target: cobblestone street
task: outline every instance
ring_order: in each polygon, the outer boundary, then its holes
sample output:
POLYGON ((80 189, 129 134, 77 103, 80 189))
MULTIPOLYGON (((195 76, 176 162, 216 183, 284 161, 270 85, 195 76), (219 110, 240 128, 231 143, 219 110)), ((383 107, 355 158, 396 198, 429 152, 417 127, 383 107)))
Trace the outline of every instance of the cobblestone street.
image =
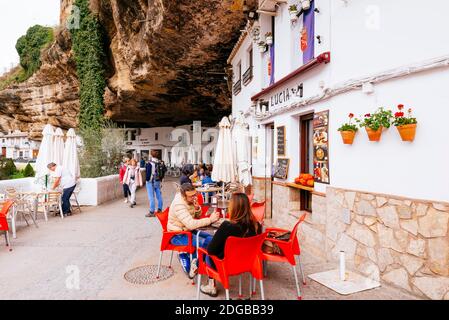
MULTIPOLYGON (((147 203, 146 191, 143 187, 138 193, 138 205, 132 209, 121 200, 96 207, 83 208, 81 214, 77 213, 63 220, 54 216, 46 223, 40 215, 39 228, 33 226, 27 227, 20 223, 17 238, 12 241, 14 251, 10 252, 4 247, 2 238, 0 253, 0 299, 195 299, 196 288, 182 271, 175 255, 173 260, 174 276, 166 280, 150 285, 136 285, 128 282, 123 278, 126 272, 136 267, 144 265, 156 265, 158 261, 161 232, 160 224, 156 218, 145 218, 147 203), (79 268, 80 289, 70 288, 70 276, 74 269, 79 268)), ((307 285, 301 287, 303 291, 303 299, 417 299, 415 297, 398 289, 384 285, 380 288, 348 296, 342 296, 307 278, 307 285)), ((293 277, 289 266, 280 264, 270 264, 265 282, 266 299, 295 299, 295 290, 293 277)), ((322 262, 304 252, 302 260, 307 274, 333 269, 335 265, 322 262)), ((165 205, 169 205, 174 193, 173 184, 169 181, 164 183, 163 189, 165 205)), ((235 278, 231 290, 231 298, 237 298, 238 284, 235 278)), ((247 276, 244 280, 244 295, 248 296, 248 281, 247 276)), ((163 264, 168 264, 170 253, 166 252, 164 256, 163 264)), ((224 291, 221 287, 219 299, 224 299, 224 291)), ((202 299, 210 298, 202 295, 202 299)))

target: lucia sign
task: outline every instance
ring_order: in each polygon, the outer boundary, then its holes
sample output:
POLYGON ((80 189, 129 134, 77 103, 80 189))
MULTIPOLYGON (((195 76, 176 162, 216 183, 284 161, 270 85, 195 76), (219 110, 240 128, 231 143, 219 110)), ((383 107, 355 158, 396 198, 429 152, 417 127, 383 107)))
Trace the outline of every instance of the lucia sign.
POLYGON ((269 109, 271 110, 279 108, 287 105, 296 97, 302 97, 303 93, 303 87, 302 83, 292 87, 288 87, 276 92, 270 96, 269 101, 269 109))

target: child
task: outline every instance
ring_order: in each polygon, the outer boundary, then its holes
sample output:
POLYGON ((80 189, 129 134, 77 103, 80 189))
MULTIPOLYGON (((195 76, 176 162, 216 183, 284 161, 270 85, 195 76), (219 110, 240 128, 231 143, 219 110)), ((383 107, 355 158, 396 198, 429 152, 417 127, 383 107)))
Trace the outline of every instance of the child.
POLYGON ((137 160, 133 159, 132 159, 126 171, 123 179, 124 183, 128 184, 130 192, 130 207, 133 208, 136 204, 136 193, 137 187, 141 187, 143 185, 142 180, 142 178, 140 168, 137 164, 137 160))

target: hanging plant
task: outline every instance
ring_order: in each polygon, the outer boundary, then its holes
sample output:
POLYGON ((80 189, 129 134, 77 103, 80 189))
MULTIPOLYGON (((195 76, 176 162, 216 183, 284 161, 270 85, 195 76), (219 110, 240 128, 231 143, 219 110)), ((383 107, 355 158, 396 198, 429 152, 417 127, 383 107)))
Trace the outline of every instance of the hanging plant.
POLYGON ((291 5, 290 5, 288 9, 289 11, 290 16, 290 20, 293 22, 298 20, 298 6, 295 4, 291 5))
POLYGON ((270 46, 273 44, 273 36, 271 32, 267 32, 265 35, 266 44, 270 46))
POLYGON ((338 130, 338 132, 339 130, 343 140, 344 145, 345 144, 352 145, 355 135, 358 130, 357 125, 356 125, 352 123, 351 122, 355 114, 351 113, 349 115, 349 120, 348 122, 343 124, 338 130))
POLYGON ((397 129, 403 141, 413 141, 415 137, 416 131, 417 122, 416 118, 412 117, 412 110, 410 107, 408 110, 408 114, 409 115, 405 116, 403 111, 404 105, 399 103, 398 108, 399 111, 394 114, 395 118, 393 124, 397 129))
POLYGON ((370 114, 370 113, 366 114, 362 120, 356 118, 356 122, 358 122, 360 127, 364 127, 368 135, 370 141, 380 141, 381 134, 384 128, 387 129, 391 126, 391 122, 393 118, 392 110, 386 110, 381 107, 374 113, 370 114))

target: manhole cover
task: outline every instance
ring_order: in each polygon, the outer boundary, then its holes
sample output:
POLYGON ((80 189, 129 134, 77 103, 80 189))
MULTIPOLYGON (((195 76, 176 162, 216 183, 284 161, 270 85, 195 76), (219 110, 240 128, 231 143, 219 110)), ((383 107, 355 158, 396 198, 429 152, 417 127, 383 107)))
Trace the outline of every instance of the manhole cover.
POLYGON ((135 284, 146 285, 165 280, 173 276, 174 270, 166 266, 162 266, 159 274, 159 278, 156 278, 157 271, 158 265, 146 265, 142 266, 132 269, 124 274, 124 278, 129 282, 135 284))

